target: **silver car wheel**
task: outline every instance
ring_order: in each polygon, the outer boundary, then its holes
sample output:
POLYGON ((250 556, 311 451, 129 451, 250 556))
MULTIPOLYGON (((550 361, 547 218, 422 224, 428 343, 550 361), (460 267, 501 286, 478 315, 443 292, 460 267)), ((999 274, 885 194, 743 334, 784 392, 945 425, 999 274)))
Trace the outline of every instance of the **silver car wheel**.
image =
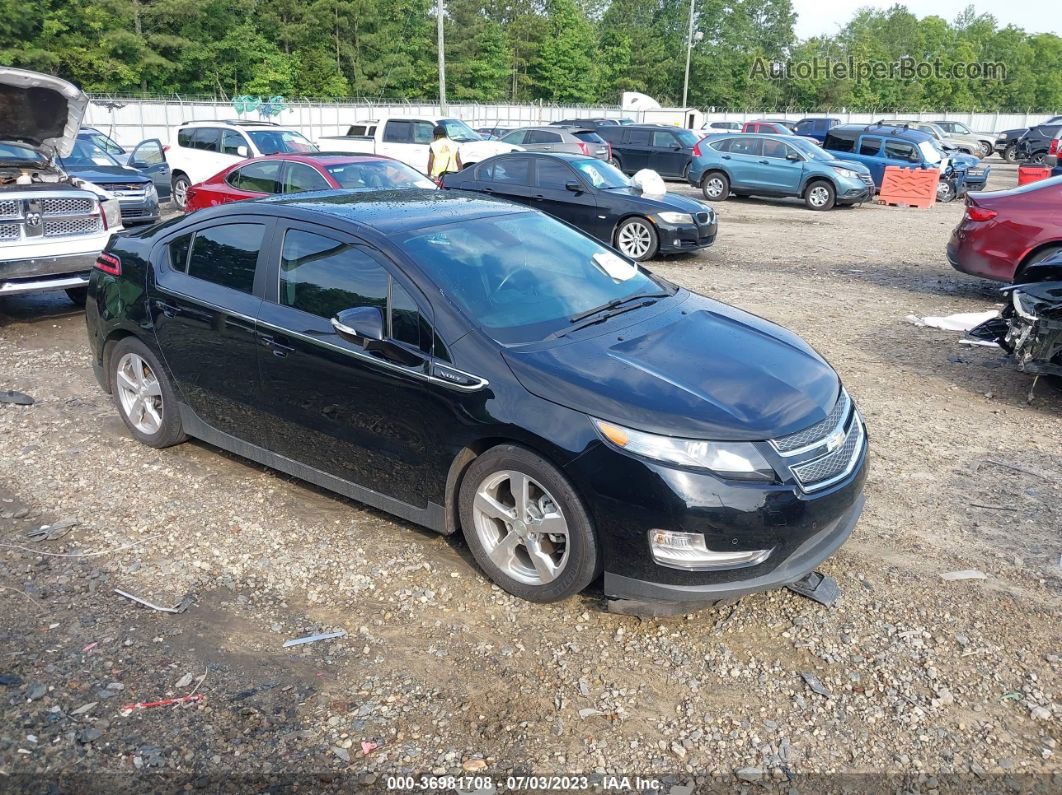
POLYGON ((185 180, 178 178, 173 185, 173 199, 177 206, 182 209, 186 206, 187 200, 187 193, 189 185, 185 180))
POLYGON ((652 232, 642 221, 632 221, 621 228, 617 237, 617 243, 620 250, 631 258, 637 259, 646 256, 652 244, 652 232))
POLYGON ((939 180, 937 187, 937 201, 941 202, 945 202, 949 201, 952 195, 952 188, 950 183, 946 180, 939 180))
POLYGON ((163 402, 161 388, 157 377, 143 358, 135 353, 127 353, 119 361, 116 373, 116 384, 122 410, 131 425, 145 435, 154 435, 161 429, 163 414, 163 402))
POLYGON ((718 177, 712 177, 705 182, 704 191, 708 198, 717 198, 723 195, 723 181, 718 177))
POLYGON ((823 207, 829 202, 829 190, 825 187, 820 185, 812 188, 809 192, 808 198, 813 207, 823 207))
POLYGON ((543 585, 556 579, 564 570, 569 558, 569 532, 567 522, 554 498, 540 483, 524 473, 511 470, 502 470, 492 474, 479 485, 473 501, 473 519, 478 538, 490 560, 505 574, 515 580, 530 585, 543 585))

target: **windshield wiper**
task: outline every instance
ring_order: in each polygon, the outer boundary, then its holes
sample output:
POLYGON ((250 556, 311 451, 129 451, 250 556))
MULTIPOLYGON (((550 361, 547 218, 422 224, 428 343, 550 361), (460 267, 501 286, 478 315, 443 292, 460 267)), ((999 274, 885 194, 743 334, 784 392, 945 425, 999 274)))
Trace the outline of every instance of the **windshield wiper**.
POLYGON ((599 306, 574 315, 569 318, 569 323, 577 323, 584 319, 605 311, 612 310, 626 303, 640 299, 655 299, 667 297, 671 294, 667 292, 657 292, 655 293, 640 293, 625 297, 614 299, 604 304, 599 306))

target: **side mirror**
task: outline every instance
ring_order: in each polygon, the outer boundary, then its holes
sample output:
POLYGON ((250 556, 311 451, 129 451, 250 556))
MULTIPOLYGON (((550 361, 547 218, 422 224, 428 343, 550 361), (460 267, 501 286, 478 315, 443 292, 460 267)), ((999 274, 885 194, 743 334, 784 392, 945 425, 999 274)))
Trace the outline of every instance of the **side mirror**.
POLYGON ((245 145, 241 145, 237 147, 236 152, 237 156, 242 158, 246 158, 250 157, 250 152, 249 148, 245 145))
POLYGON ((340 312, 331 320, 331 324, 338 334, 349 341, 367 347, 372 342, 378 342, 383 340, 385 331, 384 316, 380 307, 372 306, 363 306, 344 310, 340 312))
POLYGON ((786 160, 794 162, 803 162, 803 157, 797 153, 793 152, 787 153, 786 160))
POLYGON ((913 163, 921 163, 921 158, 918 153, 912 153, 909 157, 909 161, 913 163))
POLYGON ((582 185, 578 182, 574 180, 566 182, 565 186, 566 190, 576 193, 582 192, 584 190, 582 185))

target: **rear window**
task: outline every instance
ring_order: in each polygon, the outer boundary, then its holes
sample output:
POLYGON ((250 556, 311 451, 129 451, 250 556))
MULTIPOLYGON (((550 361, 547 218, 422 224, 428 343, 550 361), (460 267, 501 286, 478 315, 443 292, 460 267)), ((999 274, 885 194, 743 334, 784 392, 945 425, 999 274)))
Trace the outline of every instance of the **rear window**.
POLYGON ((262 243, 265 228, 263 224, 253 223, 236 223, 207 228, 195 233, 188 263, 188 275, 245 293, 252 293, 256 263, 262 243))
POLYGON ((594 131, 578 131, 573 133, 575 137, 582 141, 586 142, 602 144, 606 141, 594 131))

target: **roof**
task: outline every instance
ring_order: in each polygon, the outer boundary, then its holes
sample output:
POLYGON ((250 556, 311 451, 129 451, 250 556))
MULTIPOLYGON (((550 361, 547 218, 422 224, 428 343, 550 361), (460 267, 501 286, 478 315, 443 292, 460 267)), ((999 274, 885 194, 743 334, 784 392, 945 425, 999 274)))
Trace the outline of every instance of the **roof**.
MULTIPOLYGON (((324 163, 329 164, 382 161, 394 161, 395 159, 384 155, 368 154, 358 154, 342 152, 304 152, 302 153, 277 153, 255 157, 252 161, 287 160, 308 163, 324 163)), ((242 166, 249 161, 245 160, 238 164, 242 166)))
POLYGON ((256 203, 276 205, 322 214, 341 220, 366 227, 384 234, 401 233, 455 222, 529 211, 509 202, 469 193, 431 189, 405 189, 382 191, 331 191, 312 194, 272 197, 255 201, 256 203))
POLYGON ((931 134, 900 126, 865 124, 845 124, 832 127, 830 133, 835 134, 841 132, 853 132, 860 133, 865 132, 884 136, 888 135, 903 138, 914 141, 931 141, 936 140, 931 134))
POLYGON ((281 125, 274 122, 234 120, 216 119, 218 120, 192 120, 180 123, 179 128, 187 128, 204 126, 211 127, 227 126, 239 129, 258 128, 284 130, 293 130, 297 128, 286 125, 281 125))

